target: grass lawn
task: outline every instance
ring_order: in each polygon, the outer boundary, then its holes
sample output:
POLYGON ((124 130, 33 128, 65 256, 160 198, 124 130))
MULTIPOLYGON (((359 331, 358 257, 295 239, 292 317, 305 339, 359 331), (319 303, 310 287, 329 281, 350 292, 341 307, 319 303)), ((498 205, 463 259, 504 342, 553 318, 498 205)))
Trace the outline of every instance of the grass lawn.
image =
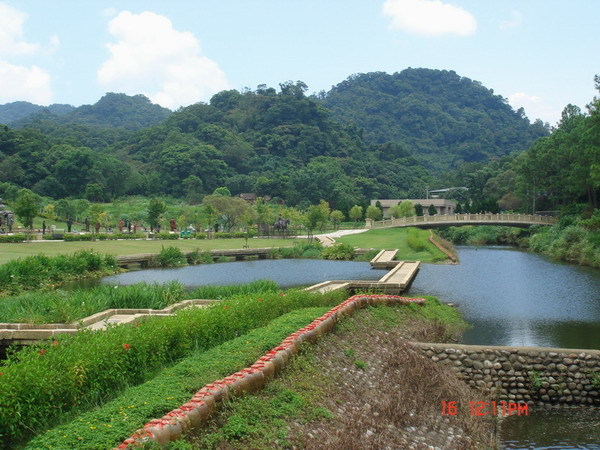
POLYGON ((426 250, 420 251, 413 250, 408 244, 407 240, 408 228, 390 228, 386 229, 376 229, 361 233, 336 238, 337 242, 346 243, 359 248, 392 249, 398 249, 397 259, 402 260, 416 260, 424 262, 433 262, 448 259, 445 255, 428 241, 429 231, 417 229, 422 242, 426 250))
MULTIPOLYGON (((14 259, 31 255, 44 254, 50 256, 61 254, 71 254, 79 250, 94 250, 102 253, 114 255, 127 255, 147 253, 159 253, 162 247, 176 247, 184 251, 222 249, 241 249, 245 244, 245 239, 227 239, 193 240, 136 240, 81 242, 60 242, 0 243, 0 265, 14 259)), ((248 239, 249 248, 291 247, 296 239, 248 239)))

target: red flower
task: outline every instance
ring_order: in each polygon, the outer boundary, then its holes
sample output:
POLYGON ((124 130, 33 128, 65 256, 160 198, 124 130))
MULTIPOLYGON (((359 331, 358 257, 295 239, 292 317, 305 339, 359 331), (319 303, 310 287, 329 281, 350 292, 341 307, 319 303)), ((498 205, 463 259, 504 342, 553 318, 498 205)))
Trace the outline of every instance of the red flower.
POLYGON ((52 342, 52 346, 58 346, 59 344, 59 342, 55 340, 55 341, 52 342))
POLYGON ((45 351, 47 350, 43 349, 38 352, 40 355, 43 355, 47 352, 45 351))
POLYGON ((140 323, 138 323, 140 322, 136 323, 136 327, 140 327, 140 323))
POLYGON ((262 302, 264 300, 262 298, 258 298, 258 302, 262 302))
POLYGON ((0 372, 0 376, 4 375, 2 374, 4 373, 0 372))
POLYGON ((129 350, 131 346, 129 345, 131 344, 122 344, 122 346, 125 350, 129 350))
POLYGON ((224 306, 225 311, 226 310, 230 307, 226 305, 227 306, 224 306))
POLYGON ((283 296, 287 295, 284 293, 280 293, 279 296, 283 297, 283 296))

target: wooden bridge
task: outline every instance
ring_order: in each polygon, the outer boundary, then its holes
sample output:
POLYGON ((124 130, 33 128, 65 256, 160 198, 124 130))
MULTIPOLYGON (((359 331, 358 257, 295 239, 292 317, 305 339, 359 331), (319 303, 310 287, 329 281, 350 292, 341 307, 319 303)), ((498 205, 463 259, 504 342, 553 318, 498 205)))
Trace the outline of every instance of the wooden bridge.
POLYGON ((374 221, 367 219, 365 228, 374 229, 398 227, 412 227, 427 228, 451 226, 478 225, 495 225, 521 227, 527 227, 533 225, 551 225, 556 222, 557 218, 548 216, 521 214, 454 214, 450 215, 415 216, 406 218, 388 219, 380 221, 374 221))

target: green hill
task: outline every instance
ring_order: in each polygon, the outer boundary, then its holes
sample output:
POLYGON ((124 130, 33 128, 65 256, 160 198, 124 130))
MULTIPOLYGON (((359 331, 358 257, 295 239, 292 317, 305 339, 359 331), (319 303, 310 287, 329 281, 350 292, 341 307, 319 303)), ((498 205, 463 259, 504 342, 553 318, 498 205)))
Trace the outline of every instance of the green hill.
POLYGON ((461 162, 483 162, 515 152, 524 151, 537 139, 548 134, 548 128, 540 121, 531 124, 522 111, 514 111, 506 100, 478 82, 458 75, 452 71, 410 68, 401 72, 390 74, 379 72, 354 75, 335 86, 328 92, 321 95, 322 104, 330 109, 334 117, 343 122, 353 122, 362 128, 366 143, 382 143, 390 141, 403 145, 408 151, 429 168, 437 172, 455 168, 461 162))

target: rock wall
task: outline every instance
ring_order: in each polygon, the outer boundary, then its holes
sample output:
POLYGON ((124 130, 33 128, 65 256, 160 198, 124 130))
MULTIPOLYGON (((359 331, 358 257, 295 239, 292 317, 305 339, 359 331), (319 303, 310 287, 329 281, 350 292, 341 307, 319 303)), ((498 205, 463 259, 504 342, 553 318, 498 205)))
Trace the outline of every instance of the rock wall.
MULTIPOLYGON (((421 348, 426 356, 437 362, 450 365, 456 369, 469 385, 495 393, 498 400, 539 405, 548 404, 563 404, 600 406, 600 350, 579 350, 558 348, 481 346, 450 344, 413 343, 421 348)), ((469 401, 478 399, 464 399, 469 401)))

